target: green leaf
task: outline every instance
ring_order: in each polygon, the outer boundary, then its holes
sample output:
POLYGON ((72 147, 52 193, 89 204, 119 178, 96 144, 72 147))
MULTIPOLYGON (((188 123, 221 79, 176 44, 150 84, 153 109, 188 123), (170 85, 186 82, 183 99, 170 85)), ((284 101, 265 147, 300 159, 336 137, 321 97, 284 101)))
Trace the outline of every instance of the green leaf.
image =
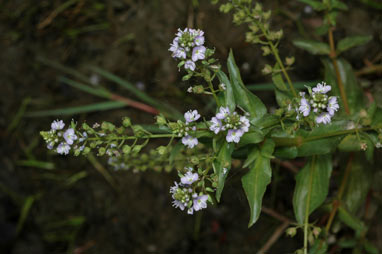
POLYGON ((378 254, 379 252, 377 247, 373 244, 370 242, 366 240, 363 242, 363 246, 367 253, 370 254, 378 254))
POLYGON ((218 184, 216 192, 216 198, 219 203, 221 196, 224 187, 225 181, 231 167, 231 159, 232 153, 234 149, 234 144, 223 141, 221 145, 221 147, 217 155, 217 157, 213 164, 214 170, 215 172, 218 176, 218 184))
POLYGON ((274 72, 272 76, 272 80, 275 86, 275 92, 276 100, 278 104, 280 107, 284 107, 288 106, 291 102, 293 97, 289 91, 282 77, 278 64, 277 63, 274 67, 275 72, 274 72))
POLYGON ((340 40, 337 44, 337 53, 339 54, 353 47, 359 46, 365 44, 371 40, 372 38, 373 37, 369 35, 367 36, 351 36, 340 40))
POLYGON ((249 222, 248 227, 251 227, 258 219, 261 211, 262 201, 267 186, 271 181, 272 170, 271 170, 269 154, 272 154, 275 146, 274 142, 270 139, 266 139, 263 145, 260 149, 254 148, 249 155, 248 158, 255 158, 253 163, 249 170, 242 178, 242 185, 247 197, 249 203, 250 209, 250 218, 249 222))
POLYGON ((309 215, 324 202, 327 196, 329 187, 329 182, 332 170, 332 163, 330 154, 323 156, 315 156, 311 157, 302 170, 297 174, 296 179, 296 185, 293 198, 293 203, 294 211, 296 219, 299 224, 304 224, 305 218, 309 215))
POLYGON ((240 146, 243 146, 249 144, 255 144, 259 143, 264 140, 264 135, 262 131, 258 129, 255 129, 251 128, 249 132, 245 133, 241 138, 240 141, 240 146))
POLYGON ((127 106, 126 102, 116 101, 105 101, 107 102, 102 102, 98 103, 85 105, 83 106, 69 107, 57 109, 28 112, 24 115, 27 117, 42 117, 49 116, 70 115, 79 114, 83 113, 96 112, 109 110, 114 109, 122 108, 127 106))
POLYGON ((365 201, 368 192, 371 186, 372 182, 372 176, 370 172, 372 165, 366 162, 364 158, 361 154, 357 154, 357 156, 353 160, 351 169, 343 197, 343 203, 347 209, 350 213, 355 214, 361 206, 365 201))
POLYGON ((348 6, 344 3, 340 1, 336 0, 334 0, 332 3, 332 8, 341 10, 345 11, 348 10, 348 6))
POLYGON ((324 4, 320 1, 314 0, 297 0, 299 1, 306 4, 310 6, 315 10, 320 11, 324 10, 326 8, 324 4))
POLYGON ((351 134, 344 137, 338 146, 338 149, 341 151, 347 152, 354 151, 361 151, 360 142, 355 134, 351 134))
POLYGON ((36 196, 29 196, 24 200, 23 207, 22 205, 20 216, 17 225, 16 232, 19 233, 20 233, 27 218, 29 214, 30 210, 36 199, 36 196))
POLYGON ((224 92, 225 104, 225 106, 228 106, 231 111, 234 111, 236 107, 235 99, 233 89, 230 81, 226 75, 223 71, 219 70, 219 72, 217 72, 217 76, 220 82, 225 85, 226 89, 224 92))
POLYGON ((327 254, 328 245, 326 241, 322 239, 318 238, 314 241, 313 247, 312 245, 311 249, 310 247, 309 254, 327 254))
POLYGON ((297 157, 298 155, 298 150, 296 146, 291 146, 293 147, 278 147, 275 151, 274 156, 275 154, 275 157, 283 159, 293 159, 297 157))
MULTIPOLYGON (((343 83, 349 106, 351 115, 352 114, 360 113, 359 112, 365 105, 364 101, 363 92, 358 84, 357 79, 353 70, 350 64, 345 60, 341 58, 338 58, 337 61, 338 68, 342 82, 343 83)), ((322 59, 325 69, 325 80, 332 88, 332 94, 339 97, 340 108, 343 112, 344 107, 340 96, 340 92, 337 83, 336 72, 332 63, 329 59, 322 59)))
POLYGON ((360 233, 364 231, 366 228, 366 227, 362 221, 347 211, 343 206, 339 206, 338 209, 338 216, 341 221, 348 226, 354 230, 360 233))
POLYGON ((230 77, 230 79, 234 94, 236 103, 250 113, 252 120, 256 121, 260 119, 264 115, 266 114, 267 110, 265 106, 259 98, 248 90, 243 83, 240 74, 239 70, 235 62, 232 50, 231 49, 228 58, 227 65, 230 77))
POLYGON ((330 53, 330 48, 328 44, 322 42, 310 40, 302 39, 295 39, 297 40, 293 40, 293 44, 297 47, 305 50, 315 55, 329 55, 330 53))

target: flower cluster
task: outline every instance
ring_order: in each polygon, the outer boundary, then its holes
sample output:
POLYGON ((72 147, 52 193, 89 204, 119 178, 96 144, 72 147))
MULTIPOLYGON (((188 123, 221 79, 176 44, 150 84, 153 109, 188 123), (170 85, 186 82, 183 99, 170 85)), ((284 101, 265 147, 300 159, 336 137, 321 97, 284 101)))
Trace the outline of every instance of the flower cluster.
POLYGON ((204 45, 205 40, 203 31, 198 29, 199 30, 188 28, 183 29, 185 30, 178 29, 178 32, 172 43, 170 45, 169 51, 171 51, 173 58, 180 59, 182 64, 186 70, 194 71, 196 67, 196 62, 199 60, 204 60, 206 57, 206 48, 204 45))
POLYGON ((41 132, 41 134, 46 142, 48 150, 55 150, 58 154, 67 155, 72 148, 83 151, 84 146, 77 147, 79 146, 76 143, 81 143, 87 138, 87 134, 84 132, 78 139, 75 129, 75 125, 73 121, 71 126, 64 131, 65 123, 61 120, 56 120, 51 123, 51 131, 41 132))
POLYGON ((192 214, 197 211, 207 208, 208 195, 203 192, 197 192, 197 188, 199 185, 199 174, 193 170, 193 168, 189 167, 184 169, 187 171, 184 175, 181 175, 181 179, 180 183, 175 182, 175 185, 170 188, 170 193, 172 194, 173 202, 173 206, 182 210, 182 211, 186 209, 188 214, 192 214))
POLYGON ((216 134, 220 132, 227 131, 226 140, 228 142, 232 142, 239 143, 240 139, 244 134, 244 133, 248 132, 250 126, 250 122, 246 116, 242 116, 234 112, 230 112, 229 107, 220 107, 219 112, 212 118, 210 122, 211 124, 209 128, 212 131, 216 134))
POLYGON ((327 124, 331 122, 331 118, 334 116, 335 112, 339 110, 339 106, 338 101, 336 96, 328 96, 327 93, 331 90, 331 86, 326 84, 324 81, 312 89, 308 87, 309 96, 305 98, 305 93, 300 93, 301 97, 298 109, 298 113, 302 114, 305 117, 307 117, 313 112, 315 118, 316 124, 324 123, 322 124, 327 124))
POLYGON ((182 137, 182 143, 189 148, 191 148, 195 147, 198 143, 198 139, 192 135, 191 131, 193 134, 196 130, 196 121, 201 117, 197 110, 189 110, 184 114, 185 122, 180 121, 179 119, 175 125, 175 123, 170 125, 171 130, 172 129, 173 133, 179 137, 182 137))

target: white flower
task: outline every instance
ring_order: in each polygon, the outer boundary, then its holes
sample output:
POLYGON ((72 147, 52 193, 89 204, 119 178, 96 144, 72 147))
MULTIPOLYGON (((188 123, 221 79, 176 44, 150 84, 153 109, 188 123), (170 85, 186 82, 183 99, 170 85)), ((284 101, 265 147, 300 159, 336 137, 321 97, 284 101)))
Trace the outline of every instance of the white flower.
POLYGON ((179 208, 183 211, 185 208, 185 206, 181 201, 177 200, 173 200, 172 205, 173 203, 173 207, 178 208, 179 208))
POLYGON ((51 125, 51 129, 54 130, 60 130, 64 128, 65 124, 63 121, 64 120, 56 120, 52 122, 51 125))
POLYGON ((199 179, 199 177, 197 173, 193 173, 190 171, 188 171, 181 179, 181 183, 185 185, 190 185, 199 179))
POLYGON ((211 126, 208 128, 216 134, 220 132, 222 128, 222 122, 218 119, 215 117, 214 116, 211 120, 211 126))
POLYGON ((75 132, 73 128, 70 128, 66 130, 63 136, 67 144, 72 145, 75 139, 76 141, 77 137, 77 135, 76 137, 75 132))
POLYGON ((225 89, 226 91, 226 85, 223 83, 222 82, 219 86, 220 89, 224 91, 225 89))
POLYGON ((207 208, 207 205, 208 195, 203 195, 199 196, 193 199, 193 208, 195 211, 199 211, 199 210, 207 208))
POLYGON ((173 52, 172 56, 175 58, 187 59, 186 58, 186 53, 185 49, 184 49, 180 47, 178 48, 177 49, 177 50, 173 52))
POLYGON ((192 207, 188 209, 187 213, 191 215, 193 214, 193 208, 192 207))
POLYGON ((332 117, 337 110, 338 112, 339 107, 338 100, 337 102, 337 97, 333 96, 331 97, 329 97, 327 108, 327 110, 332 117))
POLYGON ((227 107, 221 107, 220 106, 219 111, 216 115, 216 118, 220 120, 225 119, 230 113, 229 108, 227 107))
POLYGON ((305 98, 301 98, 300 103, 299 112, 303 114, 303 116, 307 117, 310 113, 311 108, 308 102, 305 98))
POLYGON ((244 133, 243 130, 239 129, 229 129, 226 138, 227 143, 228 142, 232 142, 239 143, 241 137, 244 133))
POLYGON ((55 143, 52 142, 48 143, 47 148, 47 149, 52 150, 54 146, 54 144, 55 143))
POLYGON ((66 155, 69 154, 70 148, 70 146, 66 143, 60 143, 57 148, 56 150, 58 154, 62 154, 66 155))
POLYGON ((326 83, 324 82, 320 83, 318 83, 317 86, 312 89, 314 93, 320 93, 325 94, 331 90, 331 86, 330 85, 326 85, 326 83))
POLYGON ((177 51, 177 50, 179 46, 178 42, 179 38, 177 37, 175 38, 174 39, 172 44, 170 44, 170 46, 169 51, 173 52, 177 51))
POLYGON ((186 136, 182 138, 182 143, 189 148, 192 148, 198 144, 198 139, 193 137, 189 135, 186 136))
POLYGON ((187 60, 185 63, 184 68, 189 70, 194 71, 196 66, 194 62, 190 60, 187 60))
POLYGON ((382 148, 382 144, 379 142, 378 141, 375 145, 376 148, 382 148))
POLYGON ((192 93, 193 91, 193 87, 191 85, 187 90, 188 93, 192 93))
POLYGON ((320 114, 320 115, 316 117, 316 121, 319 125, 319 123, 327 124, 331 122, 331 115, 328 113, 324 113, 320 114))
POLYGON ((205 54, 206 48, 203 46, 197 46, 199 47, 195 47, 192 52, 192 61, 196 62, 198 60, 203 60, 205 58, 205 54))
POLYGON ((186 121, 186 123, 190 123, 195 121, 199 119, 201 117, 197 110, 191 110, 187 111, 184 115, 184 117, 186 121))
POLYGON ((240 119, 241 124, 240 128, 244 133, 247 132, 248 132, 250 124, 250 123, 247 117, 243 116, 241 116, 240 119))

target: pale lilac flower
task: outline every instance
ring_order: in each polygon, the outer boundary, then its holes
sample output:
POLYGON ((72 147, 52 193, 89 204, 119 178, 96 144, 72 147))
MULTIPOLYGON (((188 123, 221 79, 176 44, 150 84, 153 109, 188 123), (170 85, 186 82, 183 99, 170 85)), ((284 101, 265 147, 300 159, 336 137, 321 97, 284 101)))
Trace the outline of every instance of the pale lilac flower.
POLYGON ((250 124, 250 123, 247 117, 243 116, 241 116, 240 119, 241 124, 240 128, 244 133, 247 132, 248 132, 250 124))
POLYGON ((170 187, 170 193, 174 194, 175 193, 176 193, 179 188, 178 183, 176 182, 174 182, 175 186, 170 187))
POLYGON ((196 46, 200 46, 204 44, 205 40, 204 36, 196 36, 194 40, 194 42, 196 46))
POLYGON ((226 138, 227 143, 228 142, 232 142, 239 143, 240 139, 244 133, 243 130, 239 129, 229 129, 226 138))
POLYGON ((189 70, 194 71, 196 66, 194 62, 190 60, 187 60, 185 63, 184 68, 189 70))
POLYGON ((331 97, 329 97, 327 108, 327 110, 332 117, 337 110, 338 112, 339 107, 338 100, 337 102, 337 97, 333 96, 331 97))
POLYGON ((326 83, 324 82, 317 84, 317 86, 312 89, 314 93, 320 93, 325 94, 331 90, 331 86, 330 85, 326 85, 326 83))
POLYGON ((69 154, 70 148, 70 146, 66 143, 60 143, 57 148, 56 150, 58 154, 62 154, 66 155, 69 154))
POLYGON ((205 54, 206 48, 203 46, 197 46, 199 47, 195 47, 192 52, 192 59, 195 63, 198 60, 203 60, 205 58, 205 54))
POLYGON ((211 126, 208 128, 216 134, 220 132, 222 129, 222 122, 218 119, 215 117, 214 116, 211 120, 211 126))
POLYGON ((195 211, 199 211, 199 210, 207 208, 207 205, 208 195, 203 195, 199 196, 193 199, 193 208, 195 211))
POLYGON ((186 136, 182 138, 182 143, 189 148, 192 148, 198 144, 198 139, 193 137, 189 135, 186 136))
POLYGON ((310 113, 311 108, 308 102, 305 98, 301 98, 300 103, 299 112, 303 114, 304 117, 308 116, 310 113))
POLYGON ((55 143, 52 142, 48 143, 47 148, 47 149, 52 150, 54 146, 54 144, 55 143))
POLYGON ((177 200, 173 200, 172 205, 173 203, 173 207, 178 208, 179 208, 183 211, 185 208, 185 206, 181 201, 177 200))
POLYGON ((320 115, 316 117, 316 121, 319 125, 319 123, 327 124, 331 122, 331 115, 328 113, 324 113, 320 114, 320 115))
POLYGON ((87 132, 83 132, 82 135, 82 136, 83 137, 79 138, 79 142, 82 142, 86 140, 88 136, 87 132))
POLYGON ((172 56, 175 58, 186 59, 186 50, 180 47, 175 51, 173 52, 172 56))
POLYGON ((181 179, 181 183, 185 185, 190 185, 199 179, 199 175, 197 173, 193 173, 190 171, 188 171, 181 179))
POLYGON ((197 110, 191 110, 187 111, 184 115, 184 117, 186 121, 186 123, 190 123, 195 121, 199 119, 201 117, 197 110))
POLYGON ((219 111, 216 115, 216 118, 220 120, 225 119, 230 113, 230 111, 228 107, 221 107, 220 106, 219 111))
POLYGON ((56 120, 52 122, 51 125, 51 129, 54 130, 60 130, 64 128, 65 124, 63 121, 64 120, 56 120))
POLYGON ((76 137, 75 132, 73 128, 70 128, 66 130, 63 136, 67 144, 72 145, 75 139, 76 141, 77 137, 77 135, 76 137))
POLYGON ((179 38, 177 36, 173 41, 172 45, 171 43, 170 46, 169 51, 173 52, 177 51, 177 50, 179 46, 178 42, 179 38))

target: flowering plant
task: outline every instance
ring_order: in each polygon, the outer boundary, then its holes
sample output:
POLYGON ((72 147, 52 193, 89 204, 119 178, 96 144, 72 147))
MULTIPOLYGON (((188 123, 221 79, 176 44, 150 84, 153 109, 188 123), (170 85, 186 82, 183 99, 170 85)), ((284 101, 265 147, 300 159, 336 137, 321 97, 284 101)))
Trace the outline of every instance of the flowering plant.
POLYGON ((292 201, 296 222, 287 222, 287 233, 293 237, 299 227, 304 231, 304 247, 297 253, 307 253, 311 245, 310 253, 325 253, 330 243, 331 225, 337 213, 338 220, 357 231, 354 238, 363 240, 368 228, 356 218, 355 211, 359 208, 350 202, 355 195, 347 182, 355 160, 364 157, 356 152, 364 150, 368 160, 372 161, 374 147, 380 148, 382 140, 382 110, 372 103, 367 106, 349 64, 343 59, 338 57, 339 53, 361 43, 340 42, 334 47, 332 36, 337 11, 347 8, 345 4, 337 0, 308 0, 302 1, 318 11, 326 11, 322 29, 329 34, 329 43, 301 40, 294 41, 297 47, 322 55, 325 68, 325 80, 312 87, 307 86, 305 91, 297 91, 287 73, 295 59, 288 57, 282 62, 277 48, 284 32, 270 30, 271 11, 263 11, 262 5, 248 0, 234 0, 221 5, 222 12, 232 12, 236 24, 248 23, 249 31, 246 36, 248 42, 261 45, 264 55, 274 55, 276 62, 273 66, 265 65, 263 72, 270 75, 275 86, 275 95, 279 108, 270 114, 263 102, 245 87, 231 49, 227 62, 228 75, 218 60, 213 58, 214 49, 207 47, 203 31, 190 28, 179 29, 169 48, 173 58, 178 62, 179 71, 184 72, 183 81, 203 80, 204 85, 191 86, 186 92, 202 95, 212 96, 217 108, 210 118, 201 115, 197 109, 191 109, 184 113, 184 118, 172 121, 162 114, 156 117, 157 131, 151 131, 139 125, 134 125, 126 116, 119 127, 107 122, 90 126, 86 123, 79 125, 74 120, 66 130, 62 120, 52 121, 51 130, 40 132, 49 149, 63 155, 86 155, 95 150, 99 156, 108 155, 110 164, 119 169, 125 169, 140 154, 146 163, 150 155, 159 164, 164 163, 177 169, 179 180, 170 189, 174 207, 192 214, 220 201, 227 177, 233 168, 232 159, 242 160, 241 167, 248 169, 242 177, 242 186, 247 197, 250 209, 249 227, 253 225, 259 218, 266 188, 271 182, 272 174, 271 161, 276 158, 283 160, 306 157, 307 161, 296 177, 296 185, 292 201), (351 152, 337 196, 327 199, 333 166, 333 155, 337 150, 351 152), (309 216, 320 207, 330 211, 324 229, 309 220, 309 216), (168 138, 171 142, 166 146, 160 146, 152 154, 143 154, 142 150, 150 140, 168 138), (195 153, 185 158, 184 163, 177 166, 173 160, 189 150, 195 153))

